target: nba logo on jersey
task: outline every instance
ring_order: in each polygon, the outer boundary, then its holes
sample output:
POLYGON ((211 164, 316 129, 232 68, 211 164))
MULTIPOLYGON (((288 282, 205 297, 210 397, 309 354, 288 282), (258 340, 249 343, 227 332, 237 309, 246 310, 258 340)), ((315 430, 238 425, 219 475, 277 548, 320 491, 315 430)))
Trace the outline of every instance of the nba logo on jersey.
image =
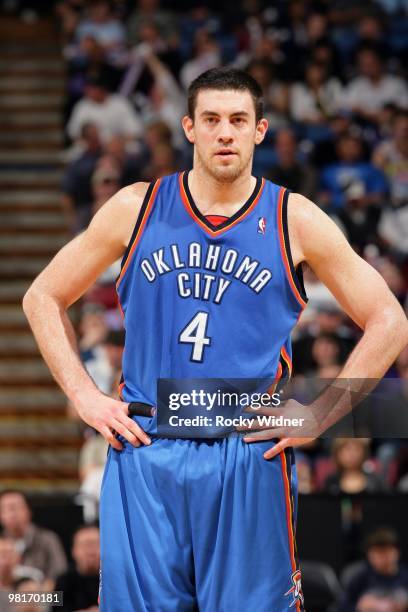
POLYGON ((265 217, 259 217, 258 222, 258 233, 264 235, 265 235, 266 229, 266 221, 265 217))

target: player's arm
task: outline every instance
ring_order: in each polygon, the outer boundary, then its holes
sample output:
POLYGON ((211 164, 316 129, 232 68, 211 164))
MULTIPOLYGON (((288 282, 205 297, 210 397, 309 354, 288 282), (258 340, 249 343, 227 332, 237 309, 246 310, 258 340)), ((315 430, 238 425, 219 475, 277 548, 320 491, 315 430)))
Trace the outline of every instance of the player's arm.
POLYGON ((363 336, 356 346, 339 374, 339 378, 381 379, 399 354, 408 343, 408 322, 401 306, 379 273, 353 250, 338 227, 321 209, 300 194, 291 194, 289 198, 288 211, 288 221, 294 266, 305 260, 317 276, 330 290, 342 308, 363 331, 363 336))
POLYGON ((81 362, 75 332, 66 310, 81 297, 107 267, 123 255, 130 240, 148 185, 144 183, 137 183, 119 191, 95 214, 87 229, 64 246, 32 283, 23 298, 23 308, 42 354, 53 375, 84 421, 99 431, 112 446, 120 450, 121 445, 111 432, 115 430, 133 444, 150 443, 149 438, 135 422, 127 416, 127 403, 121 402, 107 396, 98 389, 81 362))
MULTIPOLYGON (((305 261, 336 298, 342 308, 363 331, 363 335, 353 350, 335 381, 308 407, 316 423, 314 435, 320 435, 350 411, 366 393, 373 389, 408 343, 408 322, 401 306, 379 273, 353 250, 338 227, 321 209, 301 195, 293 194, 289 197, 288 214, 289 230, 294 266, 305 261)), ((303 443, 303 439, 285 437, 271 450, 264 454, 269 458, 287 446, 293 446, 303 443)))
POLYGON ((263 439, 280 438, 279 442, 264 453, 265 459, 271 459, 287 447, 301 445, 320 435, 352 409, 355 397, 366 391, 370 391, 378 380, 383 377, 398 355, 408 343, 408 323, 403 310, 379 273, 355 253, 338 227, 322 210, 301 195, 291 193, 288 203, 288 222, 292 256, 295 267, 305 261, 334 295, 343 309, 364 332, 338 376, 338 380, 328 387, 307 410, 294 400, 288 400, 283 409, 285 417, 306 417, 306 428, 270 428, 261 426, 244 438, 245 442, 255 442, 263 439), (349 392, 349 384, 354 384, 352 396, 349 392), (309 437, 297 437, 303 434, 309 437))

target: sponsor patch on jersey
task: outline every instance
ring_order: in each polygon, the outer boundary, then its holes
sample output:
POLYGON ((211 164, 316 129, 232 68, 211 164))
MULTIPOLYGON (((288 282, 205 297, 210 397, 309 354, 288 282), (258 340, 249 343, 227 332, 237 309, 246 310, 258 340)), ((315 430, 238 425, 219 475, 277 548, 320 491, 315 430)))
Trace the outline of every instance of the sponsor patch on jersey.
POLYGON ((258 234, 265 235, 266 231, 266 218, 264 217, 259 217, 258 220, 258 234))

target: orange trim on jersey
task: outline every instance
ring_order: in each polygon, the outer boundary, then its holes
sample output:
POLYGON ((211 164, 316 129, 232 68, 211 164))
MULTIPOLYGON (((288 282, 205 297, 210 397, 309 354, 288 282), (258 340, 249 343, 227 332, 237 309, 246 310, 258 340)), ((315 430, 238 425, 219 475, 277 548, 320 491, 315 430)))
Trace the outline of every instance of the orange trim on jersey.
POLYGON ((122 322, 124 319, 124 314, 123 309, 121 304, 119 295, 117 293, 117 301, 118 307, 122 318, 122 322))
POLYGON ((282 358, 285 362, 288 368, 289 374, 289 378, 291 377, 292 373, 292 361, 284 346, 282 346, 281 351, 280 353, 282 358))
POLYGON ((281 379, 283 372, 283 370, 281 362, 279 360, 277 372, 273 382, 270 386, 266 391, 266 393, 272 396, 275 392, 280 379, 281 379))
POLYGON ((123 400, 122 394, 122 390, 125 385, 125 381, 121 382, 118 386, 118 394, 120 399, 123 400))
MULTIPOLYGON (((292 569, 292 573, 296 571, 297 567, 295 557, 295 535, 293 529, 293 516, 292 518, 293 511, 291 497, 291 489, 288 477, 286 461, 285 451, 280 452, 282 476, 285 494, 286 514, 288 534, 290 557, 292 569)), ((300 611, 300 602, 296 601, 296 611, 300 611)))
POLYGON ((116 289, 118 289, 120 283, 128 267, 131 260, 136 247, 143 233, 147 220, 149 216, 155 200, 161 181, 161 179, 158 179, 155 184, 151 194, 142 218, 140 224, 139 228, 136 235, 129 253, 120 273, 120 275, 116 283, 116 289))
POLYGON ((254 208, 258 202, 263 191, 265 183, 265 179, 263 178, 258 192, 251 205, 234 221, 229 224, 225 227, 217 230, 216 229, 212 230, 196 215, 191 205, 183 184, 183 177, 186 172, 181 172, 179 175, 179 184, 181 199, 188 213, 198 225, 213 237, 217 236, 233 227, 247 216, 254 208))
POLYGON ((286 189, 282 187, 280 190, 278 199, 277 212, 278 217, 277 219, 279 238, 281 253, 287 277, 293 293, 303 310, 307 304, 300 294, 298 290, 294 281, 290 267, 288 256, 285 243, 283 227, 283 200, 286 189))

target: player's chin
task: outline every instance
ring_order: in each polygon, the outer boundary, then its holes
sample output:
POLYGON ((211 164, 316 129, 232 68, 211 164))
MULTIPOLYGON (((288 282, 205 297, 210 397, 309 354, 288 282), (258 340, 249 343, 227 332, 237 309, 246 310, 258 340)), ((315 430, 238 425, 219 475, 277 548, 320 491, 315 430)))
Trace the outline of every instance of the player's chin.
POLYGON ((213 171, 215 175, 223 178, 224 179, 234 179, 240 174, 240 170, 241 166, 240 165, 238 156, 234 156, 234 159, 231 159, 227 162, 223 161, 222 159, 220 163, 215 163, 213 166, 213 171))

